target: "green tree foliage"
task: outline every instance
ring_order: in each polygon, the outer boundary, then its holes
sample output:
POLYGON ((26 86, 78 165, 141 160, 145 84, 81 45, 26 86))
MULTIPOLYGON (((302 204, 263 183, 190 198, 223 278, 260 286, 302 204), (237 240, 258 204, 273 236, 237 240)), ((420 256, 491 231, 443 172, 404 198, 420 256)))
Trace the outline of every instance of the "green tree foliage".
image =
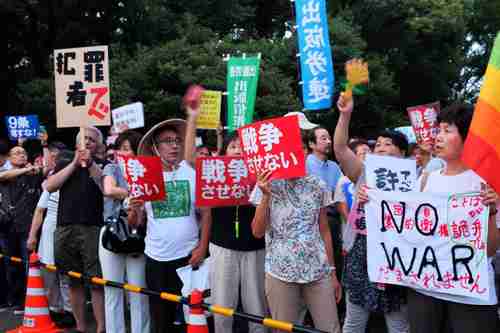
MULTIPOLYGON (((256 105, 256 118, 266 118, 301 109, 295 37, 283 38, 286 29, 294 24, 289 0, 196 0, 185 2, 162 0, 129 0, 87 1, 65 0, 23 1, 7 0, 0 3, 0 17, 8 24, 5 81, 8 113, 36 113, 53 130, 55 123, 53 70, 51 56, 54 49, 104 44, 111 45, 110 66, 112 108, 134 101, 141 101, 145 104, 147 126, 169 116, 182 116, 179 106, 182 95, 189 84, 200 83, 211 89, 225 90, 226 65, 221 58, 228 54, 262 54, 261 72, 256 105)), ((381 128, 407 124, 405 107, 438 100, 445 105, 456 98, 473 99, 477 94, 495 34, 500 28, 500 0, 340 0, 327 2, 330 19, 329 23, 337 93, 341 90, 345 61, 353 57, 362 57, 370 63, 371 81, 364 95, 357 97, 352 133, 372 137, 381 128)), ((337 117, 336 111, 308 112, 310 119, 333 128, 337 117)))

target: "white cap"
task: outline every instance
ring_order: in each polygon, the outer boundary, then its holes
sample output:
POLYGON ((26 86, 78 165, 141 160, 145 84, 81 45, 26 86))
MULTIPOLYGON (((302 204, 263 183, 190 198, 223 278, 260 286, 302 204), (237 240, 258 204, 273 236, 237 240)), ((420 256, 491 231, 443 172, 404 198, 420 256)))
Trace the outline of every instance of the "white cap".
POLYGON ((299 124, 300 129, 305 130, 309 130, 319 126, 319 125, 313 123, 309 121, 306 117, 304 113, 300 112, 290 112, 284 115, 285 117, 290 116, 296 115, 298 116, 299 124))

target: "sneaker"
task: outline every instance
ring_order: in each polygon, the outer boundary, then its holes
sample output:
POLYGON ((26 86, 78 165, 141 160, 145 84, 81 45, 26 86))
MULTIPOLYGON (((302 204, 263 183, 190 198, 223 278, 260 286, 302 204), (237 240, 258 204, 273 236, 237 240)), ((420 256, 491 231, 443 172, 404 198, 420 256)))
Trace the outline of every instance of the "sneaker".
POLYGON ((13 314, 16 315, 24 315, 24 307, 20 305, 17 305, 13 307, 13 314))

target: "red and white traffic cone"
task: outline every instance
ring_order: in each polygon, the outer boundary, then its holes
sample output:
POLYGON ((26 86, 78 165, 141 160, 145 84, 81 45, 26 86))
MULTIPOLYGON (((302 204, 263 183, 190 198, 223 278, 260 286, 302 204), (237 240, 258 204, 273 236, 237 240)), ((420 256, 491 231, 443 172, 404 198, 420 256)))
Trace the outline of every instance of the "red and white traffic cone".
POLYGON ((41 275, 39 259, 37 253, 31 253, 29 260, 29 271, 27 285, 27 290, 25 304, 23 325, 13 330, 8 331, 7 333, 43 333, 62 332, 52 321, 49 312, 48 302, 44 285, 41 275))
POLYGON ((206 318, 204 314, 204 310, 199 306, 203 301, 203 295, 201 291, 196 289, 192 291, 190 298, 190 311, 189 316, 187 322, 187 333, 208 333, 208 328, 206 318))

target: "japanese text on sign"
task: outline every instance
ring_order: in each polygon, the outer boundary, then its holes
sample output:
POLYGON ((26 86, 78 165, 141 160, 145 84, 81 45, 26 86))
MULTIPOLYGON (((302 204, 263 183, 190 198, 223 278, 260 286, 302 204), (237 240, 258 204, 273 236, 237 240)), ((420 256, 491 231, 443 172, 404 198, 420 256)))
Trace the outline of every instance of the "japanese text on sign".
POLYGON ((413 191, 415 187, 417 178, 416 168, 416 164, 415 160, 369 154, 367 155, 365 164, 366 170, 366 181, 369 188, 385 191, 397 191, 406 192, 413 191))
POLYGON ((160 158, 158 157, 139 156, 133 157, 122 155, 118 155, 118 162, 124 174, 128 184, 129 194, 130 198, 138 198, 147 201, 154 201, 163 200, 166 194, 164 184, 162 166, 160 158))
POLYGON ((16 140, 22 138, 38 138, 39 130, 39 123, 37 115, 28 115, 24 116, 6 116, 5 119, 7 127, 8 135, 11 140, 16 140))
POLYGON ((403 285, 418 289, 485 300, 489 298, 488 267, 486 252, 488 209, 482 203, 478 193, 449 196, 423 193, 390 193, 374 190, 368 190, 370 200, 366 206, 368 253, 368 271, 370 280, 374 282, 403 285))
POLYGON ((202 129, 216 129, 220 124, 220 117, 222 94, 220 91, 213 91, 205 90, 202 94, 200 101, 200 114, 198 118, 197 128, 202 129))
POLYGON ((433 144, 436 137, 438 133, 439 129, 437 118, 440 109, 440 105, 439 101, 434 103, 428 104, 412 107, 407 108, 408 114, 413 128, 416 136, 417 144, 433 144))
POLYGON ((57 127, 78 127, 84 125, 90 125, 99 126, 110 125, 110 106, 109 83, 108 52, 107 46, 97 46, 93 47, 89 47, 54 50, 54 63, 56 87, 56 101, 57 123, 57 127))
POLYGON ((228 60, 227 75, 228 108, 227 119, 227 125, 230 130, 234 130, 252 122, 257 88, 260 59, 256 57, 239 58, 233 57, 228 60))
POLYGON ((297 16, 297 28, 303 86, 302 88, 304 108, 312 110, 330 108, 333 94, 334 82, 334 77, 332 63, 332 58, 328 33, 328 24, 325 4, 325 0, 296 0, 295 5, 297 16))
POLYGON ((207 206, 211 207, 224 206, 244 205, 248 204, 249 196, 255 184, 254 177, 249 174, 246 164, 241 157, 211 157, 197 159, 196 164, 196 206, 207 206))
POLYGON ((304 153, 302 147, 300 132, 297 115, 288 117, 277 118, 259 122, 243 127, 238 130, 242 145, 243 155, 248 166, 249 171, 252 175, 261 170, 270 170, 274 172, 272 178, 287 178, 300 177, 305 175, 304 153))
POLYGON ((144 113, 143 104, 139 102, 130 104, 112 110, 113 123, 114 127, 118 129, 123 128, 132 129, 144 127, 144 113))

